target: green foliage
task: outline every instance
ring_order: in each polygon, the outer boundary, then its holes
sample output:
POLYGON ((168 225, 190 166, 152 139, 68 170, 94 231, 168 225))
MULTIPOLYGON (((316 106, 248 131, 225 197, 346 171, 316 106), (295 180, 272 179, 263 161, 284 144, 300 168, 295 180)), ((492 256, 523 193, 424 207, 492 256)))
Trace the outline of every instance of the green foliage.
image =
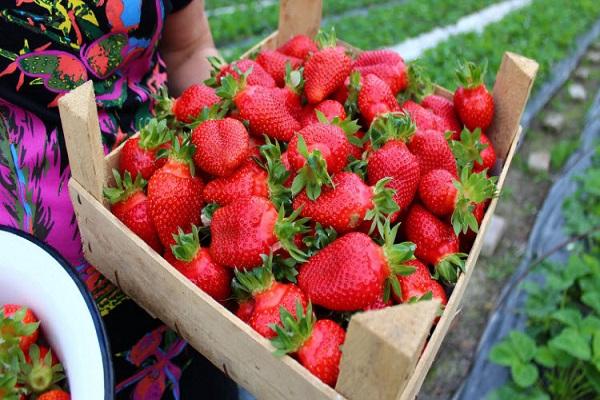
POLYGON ((570 400, 600 398, 600 237, 599 233, 600 222, 600 153, 593 158, 592 166, 582 177, 576 178, 580 187, 563 205, 567 234, 583 238, 569 247, 570 254, 566 263, 545 262, 539 266, 537 271, 544 279, 527 282, 522 285, 528 296, 522 312, 528 320, 525 332, 513 331, 492 349, 490 356, 491 361, 511 368, 512 381, 490 395, 489 399, 559 399, 570 400))
MULTIPOLYGON (((428 72, 435 82, 451 90, 456 88, 454 69, 455 58, 473 60, 489 60, 488 71, 486 78, 487 86, 491 87, 505 50, 509 50, 534 59, 541 65, 535 84, 536 88, 548 79, 552 66, 574 49, 576 37, 582 34, 597 20, 600 10, 600 2, 593 0, 564 1, 560 0, 534 0, 530 6, 514 11, 498 22, 488 25, 481 34, 476 32, 454 36, 445 42, 424 53, 421 58, 422 64, 428 66, 428 72)), ((338 35, 351 43, 355 43, 345 37, 344 30, 339 27, 338 35)))
POLYGON ((580 143, 578 139, 565 139, 559 141, 553 145, 550 152, 551 158, 551 166, 554 171, 559 170, 564 165, 571 154, 578 148, 580 143))

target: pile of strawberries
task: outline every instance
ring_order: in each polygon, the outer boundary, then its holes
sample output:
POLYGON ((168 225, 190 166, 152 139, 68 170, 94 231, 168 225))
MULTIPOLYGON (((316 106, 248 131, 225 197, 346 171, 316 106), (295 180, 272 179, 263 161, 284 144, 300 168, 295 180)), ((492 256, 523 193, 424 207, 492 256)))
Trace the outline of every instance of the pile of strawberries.
POLYGON ((19 305, 7 304, 0 308, 0 399, 13 400, 35 399, 40 400, 70 400, 70 394, 63 390, 65 385, 63 369, 56 356, 51 350, 40 331, 38 319, 30 309, 19 305))
POLYGON ((347 320, 352 312, 435 298, 445 305, 448 291, 464 269, 464 262, 490 199, 496 195, 495 178, 488 175, 496 160, 494 149, 484 133, 493 120, 494 102, 483 82, 484 69, 467 62, 458 73, 460 87, 451 100, 433 93, 433 86, 418 65, 407 66, 399 55, 387 50, 364 51, 355 58, 336 42, 334 33, 320 33, 315 40, 298 35, 275 51, 263 50, 254 57, 227 64, 213 60, 214 76, 204 84, 192 85, 176 101, 164 95, 157 100, 156 117, 123 146, 114 187, 104 190, 114 215, 197 286, 233 311, 261 335, 271 338, 278 354, 291 354, 325 383, 335 386, 347 320))

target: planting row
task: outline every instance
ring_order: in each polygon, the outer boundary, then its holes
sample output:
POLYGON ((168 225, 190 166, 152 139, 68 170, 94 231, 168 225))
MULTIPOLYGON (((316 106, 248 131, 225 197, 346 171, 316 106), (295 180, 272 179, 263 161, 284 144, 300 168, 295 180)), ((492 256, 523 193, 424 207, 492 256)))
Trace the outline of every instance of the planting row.
MULTIPOLYGON (((431 30, 438 26, 445 26, 456 22, 463 16, 477 11, 499 1, 495 0, 466 0, 459 3, 452 3, 442 0, 433 0, 425 3, 418 0, 408 0, 398 4, 392 4, 380 7, 374 7, 369 10, 368 18, 363 14, 343 16, 332 21, 338 31, 338 37, 358 48, 376 48, 390 46, 398 43, 403 40, 431 30)), ((237 38, 259 33, 261 33, 251 40, 221 50, 227 58, 236 58, 255 43, 259 41, 268 33, 276 29, 278 15, 276 7, 272 7, 255 13, 249 12, 242 12, 211 19, 211 24, 218 45, 229 42, 237 38)), ((334 15, 357 7, 356 0, 349 0, 333 6, 327 6, 327 1, 324 6, 324 16, 334 15)), ((330 24, 326 23, 325 27, 329 30, 330 24)))
POLYGON ((488 26, 482 34, 472 33, 458 35, 423 54, 421 58, 423 65, 427 65, 428 72, 436 77, 437 83, 451 90, 456 87, 453 64, 448 61, 456 58, 475 59, 486 59, 490 62, 489 71, 497 71, 503 51, 508 50, 536 59, 540 65, 536 87, 546 81, 553 65, 568 55, 575 45, 576 38, 587 31, 597 19, 600 12, 600 2, 593 0, 581 0, 574 2, 565 2, 561 0, 534 0, 530 6, 507 15, 503 20, 488 26))

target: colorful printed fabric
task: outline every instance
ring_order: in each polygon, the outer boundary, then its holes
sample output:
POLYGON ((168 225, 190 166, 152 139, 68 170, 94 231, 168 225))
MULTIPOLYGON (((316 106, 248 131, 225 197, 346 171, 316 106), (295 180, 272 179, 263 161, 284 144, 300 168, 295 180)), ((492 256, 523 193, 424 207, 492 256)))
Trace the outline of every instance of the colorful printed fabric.
MULTIPOLYGON (((185 6, 189 0, 168 1, 154 0, 19 0, 15 2, 0 0, 3 4, 0 8, 0 224, 18 228, 34 235, 52 245, 71 263, 90 289, 107 324, 113 348, 121 355, 115 359, 118 395, 138 399, 159 399, 165 394, 178 400, 182 391, 179 382, 185 368, 191 366, 189 357, 198 357, 190 350, 186 350, 186 343, 152 320, 86 262, 82 256, 80 240, 67 188, 70 173, 57 107, 58 98, 88 80, 92 80, 96 94, 103 143, 107 152, 120 143, 151 115, 152 96, 166 81, 165 67, 158 54, 157 48, 166 15, 185 6), (122 342, 123 337, 130 338, 129 343, 122 342)), ((215 374, 211 367, 201 367, 204 374, 215 374)), ((206 393, 206 388, 197 388, 198 393, 206 393)))

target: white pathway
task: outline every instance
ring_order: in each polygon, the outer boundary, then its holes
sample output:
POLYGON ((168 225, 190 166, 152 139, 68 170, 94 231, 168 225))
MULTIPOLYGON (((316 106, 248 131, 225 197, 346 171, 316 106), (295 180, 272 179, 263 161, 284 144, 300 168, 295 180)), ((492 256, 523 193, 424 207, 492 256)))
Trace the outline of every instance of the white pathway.
POLYGON ((453 25, 437 28, 431 31, 406 40, 389 48, 402 55, 405 60, 414 60, 427 50, 435 47, 442 42, 446 41, 449 37, 464 33, 473 32, 481 33, 487 25, 502 20, 508 13, 522 8, 530 4, 532 0, 509 0, 492 5, 475 13, 463 17, 453 25))

